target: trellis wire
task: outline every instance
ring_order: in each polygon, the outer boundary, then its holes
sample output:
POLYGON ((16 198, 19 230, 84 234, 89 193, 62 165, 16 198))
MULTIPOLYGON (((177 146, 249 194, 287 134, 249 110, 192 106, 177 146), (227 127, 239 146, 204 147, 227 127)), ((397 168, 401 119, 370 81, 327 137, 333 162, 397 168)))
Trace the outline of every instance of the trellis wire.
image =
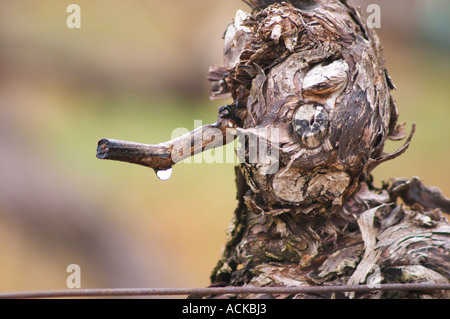
POLYGON ((170 296, 189 295, 200 296, 229 294, 233 295, 246 294, 286 294, 290 295, 297 294, 314 294, 333 293, 356 292, 395 291, 407 291, 416 290, 420 291, 441 290, 450 290, 450 284, 420 283, 412 284, 391 284, 369 285, 351 285, 329 286, 289 287, 220 287, 198 288, 128 288, 94 289, 78 289, 56 290, 39 291, 0 293, 0 299, 35 298, 102 297, 170 296))

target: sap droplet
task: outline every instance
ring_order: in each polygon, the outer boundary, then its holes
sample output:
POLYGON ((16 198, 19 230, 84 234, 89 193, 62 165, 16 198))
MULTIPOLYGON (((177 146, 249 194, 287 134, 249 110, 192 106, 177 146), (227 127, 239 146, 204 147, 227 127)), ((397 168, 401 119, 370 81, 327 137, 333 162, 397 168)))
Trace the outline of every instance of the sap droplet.
POLYGON ((163 181, 165 181, 169 179, 171 177, 172 173, 172 168, 170 168, 166 170, 160 170, 156 171, 156 174, 159 179, 163 181))

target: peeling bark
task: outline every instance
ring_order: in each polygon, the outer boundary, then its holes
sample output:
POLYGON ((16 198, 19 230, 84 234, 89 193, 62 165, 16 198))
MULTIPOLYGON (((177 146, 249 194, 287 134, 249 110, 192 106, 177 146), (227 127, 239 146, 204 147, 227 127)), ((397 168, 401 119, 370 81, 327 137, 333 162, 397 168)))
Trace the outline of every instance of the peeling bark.
MULTIPOLYGON (((269 215, 259 212, 250 205, 240 205, 229 231, 228 241, 222 258, 212 275, 212 282, 216 285, 287 286, 305 286, 373 283, 372 276, 380 283, 448 283, 450 276, 450 225, 439 208, 433 208, 436 201, 444 201, 447 206, 450 202, 436 189, 426 187, 415 178, 416 183, 408 182, 414 186, 405 191, 414 193, 419 190, 432 196, 419 198, 422 204, 415 203, 411 206, 398 203, 398 199, 405 201, 406 197, 398 194, 398 184, 407 182, 403 179, 394 179, 380 190, 367 183, 362 183, 359 191, 342 206, 331 212, 325 212, 312 218, 279 209, 275 214, 269 215)), ((368 298, 448 298, 448 293, 438 291, 434 292, 394 292, 387 292, 309 296, 301 295, 291 296, 277 295, 272 298, 343 298, 347 297, 368 298)), ((250 297, 255 298, 268 296, 227 296, 218 297, 237 298, 250 297)))
MULTIPOLYGON (((390 91, 395 88, 384 65, 381 45, 374 31, 367 27, 358 10, 344 0, 294 0, 288 1, 246 0, 253 10, 250 14, 239 10, 234 20, 228 27, 224 39, 224 65, 210 67, 211 99, 233 97, 233 104, 219 108, 219 123, 199 129, 203 133, 214 127, 235 129, 232 134, 247 133, 243 155, 245 160, 236 170, 238 207, 235 211, 221 259, 211 275, 212 286, 298 286, 393 283, 448 283, 450 278, 450 225, 442 213, 450 213, 450 202, 438 189, 425 187, 418 179, 393 179, 379 190, 371 184, 371 171, 383 162, 396 158, 407 150, 415 130, 414 124, 402 148, 391 154, 382 152, 386 141, 406 139, 404 124, 397 124, 398 112, 390 91), (279 151, 278 170, 272 173, 269 168, 272 163, 259 156, 257 161, 252 161, 250 144, 253 136, 279 151)), ((101 140, 97 156, 145 165, 156 169, 169 168, 176 162, 168 152, 179 140, 170 141, 158 146, 125 146, 112 140, 101 140)), ((373 293, 276 295, 225 295, 208 297, 218 298, 449 298, 449 294, 439 291, 378 292, 373 293)), ((200 151, 215 141, 207 141, 198 148, 188 147, 185 157, 200 151)), ((180 139, 189 143, 195 135, 193 131, 180 139)))
MULTIPOLYGON (((397 125, 398 112, 390 92, 394 86, 384 66, 379 40, 373 30, 367 28, 358 11, 344 1, 295 1, 280 4, 275 1, 248 1, 255 10, 251 14, 240 11, 226 32, 225 41, 223 77, 213 82, 211 95, 216 99, 222 94, 231 94, 237 105, 245 106, 245 111, 239 110, 244 131, 270 127, 280 129, 280 169, 275 175, 263 175, 261 164, 244 163, 237 170, 239 206, 229 230, 229 237, 223 255, 211 277, 213 285, 293 286, 353 284, 378 283, 448 282, 450 277, 450 227, 441 212, 448 212, 450 202, 436 189, 427 188, 416 178, 411 180, 395 179, 379 190, 370 184, 370 173, 376 166, 405 152, 415 130, 414 125, 405 145, 393 154, 385 154, 382 150, 387 139, 398 140, 405 139, 404 124, 397 125)), ((271 296, 275 298, 393 298, 450 297, 443 292, 392 292, 331 295, 271 296)), ((268 297, 264 296, 227 296, 218 298, 268 297)), ((217 76, 218 67, 212 69, 217 76)))

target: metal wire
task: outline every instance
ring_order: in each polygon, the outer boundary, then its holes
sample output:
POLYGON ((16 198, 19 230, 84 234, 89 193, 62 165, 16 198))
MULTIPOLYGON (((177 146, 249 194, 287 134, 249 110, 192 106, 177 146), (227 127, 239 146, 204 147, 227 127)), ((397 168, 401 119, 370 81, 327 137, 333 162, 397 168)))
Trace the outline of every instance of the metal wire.
POLYGON ((299 287, 222 287, 200 288, 128 288, 106 289, 78 289, 58 290, 0 293, 0 299, 37 298, 99 297, 161 296, 194 295, 196 296, 217 295, 229 294, 233 295, 246 294, 286 294, 290 295, 297 294, 313 294, 332 293, 355 292, 396 291, 407 291, 416 290, 420 291, 441 290, 450 290, 450 284, 414 283, 416 284, 381 284, 376 286, 362 285, 321 286, 299 287))

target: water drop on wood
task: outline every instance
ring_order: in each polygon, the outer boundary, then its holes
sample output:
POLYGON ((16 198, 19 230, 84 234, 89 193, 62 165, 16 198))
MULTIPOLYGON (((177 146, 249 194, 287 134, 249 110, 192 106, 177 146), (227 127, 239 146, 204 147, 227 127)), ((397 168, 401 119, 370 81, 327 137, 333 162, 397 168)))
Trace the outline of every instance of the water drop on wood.
POLYGON ((172 168, 170 168, 166 170, 160 170, 156 171, 156 174, 159 179, 163 181, 165 181, 169 179, 171 177, 172 173, 172 168))

